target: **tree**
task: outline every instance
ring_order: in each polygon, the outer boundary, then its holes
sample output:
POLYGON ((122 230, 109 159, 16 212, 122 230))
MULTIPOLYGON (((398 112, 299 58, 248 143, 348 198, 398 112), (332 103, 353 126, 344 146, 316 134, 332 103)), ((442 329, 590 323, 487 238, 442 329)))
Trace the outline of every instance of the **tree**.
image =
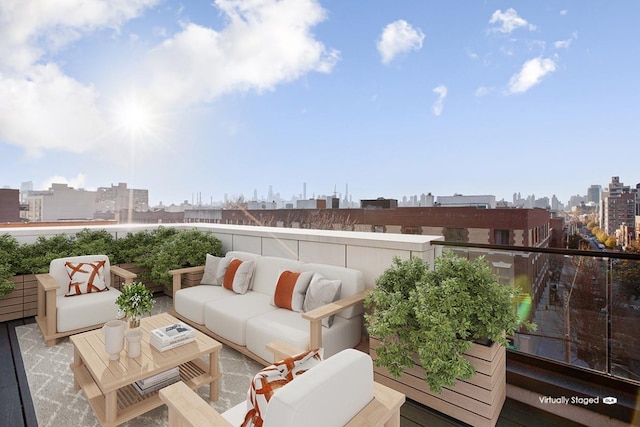
MULTIPOLYGON (((640 298, 640 261, 626 259, 622 259, 612 265, 612 272, 613 280, 619 282, 621 295, 625 298, 632 299, 640 298)), ((626 247, 626 253, 640 254, 640 243, 636 241, 626 247)))

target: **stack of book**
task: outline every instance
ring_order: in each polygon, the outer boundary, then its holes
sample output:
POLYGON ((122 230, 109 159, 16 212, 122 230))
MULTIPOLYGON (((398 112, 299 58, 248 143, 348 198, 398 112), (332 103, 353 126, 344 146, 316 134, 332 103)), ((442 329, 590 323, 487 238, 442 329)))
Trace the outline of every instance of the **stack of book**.
POLYGON ((175 367, 150 377, 137 381, 133 383, 134 388, 143 396, 174 383, 180 380, 179 367, 175 367))
POLYGON ((159 351, 161 352, 186 344, 195 340, 195 332, 193 328, 183 323, 177 323, 152 330, 150 334, 150 344, 159 351))

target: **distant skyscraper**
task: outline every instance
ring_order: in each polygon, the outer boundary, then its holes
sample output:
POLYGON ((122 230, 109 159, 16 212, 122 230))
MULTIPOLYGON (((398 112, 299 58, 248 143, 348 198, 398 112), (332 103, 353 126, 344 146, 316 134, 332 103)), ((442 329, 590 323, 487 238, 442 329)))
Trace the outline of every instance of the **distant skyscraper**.
POLYGON ((587 190, 587 202, 594 202, 598 207, 600 200, 600 194, 602 191, 602 186, 598 185, 591 185, 587 190))

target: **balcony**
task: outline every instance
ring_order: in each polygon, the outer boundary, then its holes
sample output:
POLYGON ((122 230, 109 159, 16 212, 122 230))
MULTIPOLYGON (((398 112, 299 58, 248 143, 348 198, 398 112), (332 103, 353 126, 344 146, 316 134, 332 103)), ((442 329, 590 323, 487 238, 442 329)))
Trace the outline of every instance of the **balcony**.
MULTIPOLYGON (((538 330, 531 333, 519 332, 512 337, 513 346, 507 352, 507 402, 504 406, 499 425, 538 425, 542 422, 551 423, 594 425, 626 425, 638 421, 638 390, 640 382, 640 299, 628 296, 640 282, 640 255, 488 245, 474 245, 444 242, 442 237, 413 235, 333 231, 212 224, 170 224, 175 228, 208 230, 221 240, 224 251, 237 250, 344 266, 362 270, 368 287, 373 287, 376 279, 396 256, 405 259, 414 256, 422 258, 431 263, 447 248, 464 257, 486 256, 499 278, 506 286, 515 284, 523 289, 519 309, 538 325, 538 330), (551 404, 550 398, 562 397, 579 398, 600 397, 598 404, 551 404), (605 397, 616 397, 617 403, 609 406, 601 401, 605 397)), ((57 234, 74 235, 87 226, 58 226, 2 228, 0 234, 9 233, 21 243, 33 243, 39 236, 50 237, 57 234)), ((410 401, 403 409, 403 426, 422 419, 461 425, 410 401)), ((130 232, 152 229, 154 225, 97 225, 88 228, 105 229, 118 238, 130 232)))

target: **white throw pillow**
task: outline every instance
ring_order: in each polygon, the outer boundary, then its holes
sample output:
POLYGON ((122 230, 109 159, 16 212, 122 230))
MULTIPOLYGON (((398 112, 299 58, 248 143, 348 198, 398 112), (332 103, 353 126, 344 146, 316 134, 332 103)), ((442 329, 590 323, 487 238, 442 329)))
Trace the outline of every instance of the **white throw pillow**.
POLYGON ((218 267, 220 262, 223 258, 207 254, 206 253, 206 259, 204 272, 200 284, 203 285, 221 285, 218 281, 218 267))
MULTIPOLYGON (((338 300, 341 292, 341 280, 332 280, 325 278, 321 273, 315 273, 312 278, 305 297, 303 309, 307 312, 338 300)), ((332 324, 334 319, 334 315, 332 315, 322 319, 322 326, 329 328, 332 324)))

